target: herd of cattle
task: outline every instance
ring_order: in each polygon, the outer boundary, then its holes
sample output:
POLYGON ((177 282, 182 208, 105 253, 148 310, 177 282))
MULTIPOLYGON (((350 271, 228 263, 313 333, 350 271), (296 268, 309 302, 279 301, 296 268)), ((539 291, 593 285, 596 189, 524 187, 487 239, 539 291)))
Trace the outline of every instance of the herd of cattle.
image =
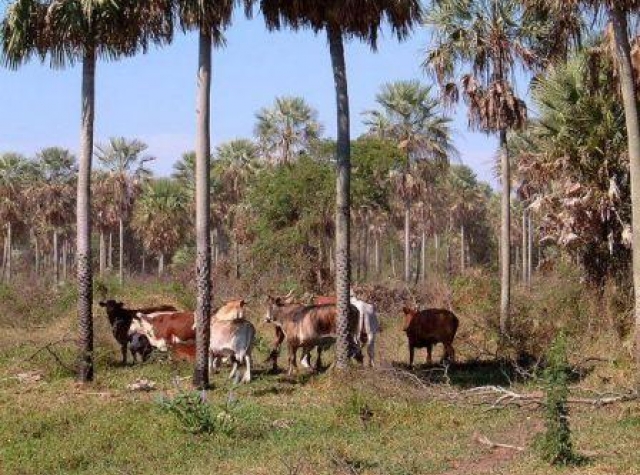
MULTIPOLYGON (((128 351, 132 354, 134 362, 138 359, 145 361, 154 350, 169 351, 177 358, 195 359, 196 324, 193 312, 179 311, 171 305, 163 305, 139 309, 126 309, 122 301, 108 300, 99 303, 106 311, 113 334, 121 348, 123 365, 127 364, 128 351)), ((292 374, 297 368, 297 351, 301 349, 301 365, 311 369, 311 352, 315 348, 317 353, 315 369, 322 369, 321 353, 336 341, 338 315, 335 297, 316 297, 313 305, 297 303, 289 295, 284 297, 268 297, 265 321, 274 325, 275 339, 269 356, 275 372, 281 345, 286 342, 288 353, 288 374, 292 374)), ((251 378, 252 353, 256 335, 256 327, 244 316, 245 300, 231 300, 212 313, 210 328, 210 370, 216 371, 225 357, 234 364, 229 377, 239 379, 238 367, 244 365, 243 382, 249 382, 251 378)), ((452 344, 458 328, 458 319, 451 311, 443 309, 431 309, 419 310, 403 306, 404 320, 403 330, 406 334, 409 348, 409 367, 413 366, 415 348, 427 348, 427 363, 432 363, 432 349, 438 342, 444 345, 446 359, 453 361, 455 356, 452 344)), ((374 366, 376 334, 381 330, 374 306, 357 298, 352 291, 347 321, 349 357, 364 363, 363 349, 370 366, 374 366)))

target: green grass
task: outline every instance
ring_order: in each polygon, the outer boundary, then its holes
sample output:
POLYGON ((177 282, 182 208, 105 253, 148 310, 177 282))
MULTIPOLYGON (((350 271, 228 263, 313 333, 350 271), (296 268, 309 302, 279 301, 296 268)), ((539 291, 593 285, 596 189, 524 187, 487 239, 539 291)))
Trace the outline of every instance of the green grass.
MULTIPOLYGON (((258 322, 262 310, 257 303, 250 313, 264 342, 258 346, 256 378, 250 384, 236 386, 227 380, 228 367, 215 377, 207 398, 214 408, 229 405, 234 429, 229 433, 191 434, 184 430, 173 415, 163 410, 157 402, 160 395, 174 396, 180 388, 188 390, 192 366, 158 357, 143 365, 120 367, 117 363, 119 355, 102 312, 96 307, 96 381, 85 387, 79 387, 48 351, 34 352, 48 342, 57 341, 74 328, 74 309, 61 296, 56 318, 35 310, 39 317, 22 329, 0 323, 0 454, 0 474, 248 474, 338 474, 405 475, 459 473, 498 473, 514 475, 571 474, 640 474, 640 406, 634 402, 606 408, 572 408, 571 422, 576 452, 588 455, 588 464, 578 467, 550 468, 531 445, 534 435, 543 427, 540 411, 514 408, 494 410, 439 396, 482 384, 508 384, 510 376, 493 363, 473 360, 474 355, 460 351, 461 365, 448 371, 450 387, 436 371, 430 390, 398 377, 391 371, 406 362, 406 345, 394 319, 388 318, 379 345, 383 370, 354 370, 342 376, 330 372, 311 376, 302 370, 298 376, 270 375, 262 362, 273 334, 271 328, 258 322), (524 453, 509 454, 504 460, 475 440, 478 433, 498 442, 526 445, 524 453), (147 393, 127 391, 126 385, 142 377, 157 383, 157 390, 147 393), (41 371, 42 381, 21 384, 14 375, 31 370, 41 371)), ((157 303, 158 295, 170 303, 176 301, 170 285, 160 284, 143 289, 131 284, 118 297, 137 305, 157 303)), ((75 354, 72 343, 62 343, 51 348, 66 365, 72 366, 75 354)), ((622 371, 614 365, 595 372, 593 378, 622 371)), ((518 391, 535 391, 535 384, 513 387, 518 391)), ((422 368, 417 374, 427 377, 430 369, 422 368)))

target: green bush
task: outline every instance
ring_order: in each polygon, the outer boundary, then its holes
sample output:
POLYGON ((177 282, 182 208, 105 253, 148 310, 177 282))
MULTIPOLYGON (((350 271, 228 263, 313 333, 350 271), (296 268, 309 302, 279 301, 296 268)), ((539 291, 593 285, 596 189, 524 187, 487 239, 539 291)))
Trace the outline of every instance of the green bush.
POLYGON ((191 391, 189 392, 181 392, 173 398, 164 397, 158 401, 161 408, 170 413, 174 414, 181 426, 188 432, 194 434, 209 434, 220 433, 226 435, 230 435, 233 431, 233 419, 228 406, 216 411, 206 400, 206 392, 191 391))
POLYGON ((555 338, 548 354, 548 365, 544 372, 546 388, 545 409, 546 431, 541 442, 542 456, 548 463, 566 465, 576 460, 573 450, 571 439, 571 432, 569 424, 569 411, 567 402, 568 394, 568 369, 566 342, 566 336, 561 332, 555 338))

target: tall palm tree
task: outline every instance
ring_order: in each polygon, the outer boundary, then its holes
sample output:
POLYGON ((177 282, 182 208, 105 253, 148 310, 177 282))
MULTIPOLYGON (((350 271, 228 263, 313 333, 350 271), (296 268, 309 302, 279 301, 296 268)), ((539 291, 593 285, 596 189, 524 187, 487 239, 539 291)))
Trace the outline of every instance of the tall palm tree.
POLYGON ((170 41, 173 29, 170 0, 44 0, 15 0, 8 5, 6 16, 0 27, 0 38, 2 42, 2 60, 7 65, 15 69, 35 55, 44 60, 49 55, 52 67, 62 67, 82 61, 81 124, 80 156, 77 189, 77 250, 76 254, 78 285, 79 352, 77 377, 82 382, 92 381, 94 375, 93 350, 91 232, 90 212, 91 206, 90 182, 93 147, 93 131, 95 104, 95 71, 98 58, 112 59, 133 55, 140 50, 146 51, 150 43, 170 41))
POLYGON ((404 225, 405 281, 409 282, 411 265, 410 246, 410 228, 411 204, 413 200, 416 180, 411 175, 412 164, 419 160, 430 160, 442 164, 448 163, 449 155, 456 153, 451 141, 450 120, 443 115, 438 101, 431 96, 431 88, 415 81, 401 81, 385 84, 377 95, 376 101, 382 110, 368 111, 366 115, 365 124, 373 127, 372 134, 382 122, 387 124, 387 135, 395 140, 405 155, 404 170, 399 175, 399 190, 403 198, 405 219, 404 225))
MULTIPOLYGON (((208 352, 210 331, 209 327, 211 304, 211 271, 210 220, 209 212, 210 201, 210 103, 212 45, 219 46, 223 44, 223 31, 230 25, 236 0, 222 0, 214 2, 204 2, 200 0, 176 0, 178 15, 183 30, 198 30, 199 37, 198 87, 196 104, 197 114, 196 163, 196 276, 197 286, 196 325, 196 358, 193 379, 194 386, 204 388, 209 385, 208 362, 208 352)), ((244 0, 245 14, 250 14, 251 0, 244 0)))
POLYGON ((37 179, 32 182, 27 196, 31 204, 31 211, 35 220, 45 232, 53 234, 53 274, 55 284, 59 282, 60 274, 59 263, 60 259, 59 244, 59 238, 62 231, 71 225, 70 218, 74 216, 75 199, 74 195, 75 179, 77 172, 76 158, 67 150, 56 147, 42 149, 37 155, 35 163, 37 179))
POLYGON ((18 154, 10 153, 0 154, 0 220, 5 228, 5 253, 2 281, 10 282, 12 273, 12 266, 13 228, 22 218, 22 210, 20 198, 24 196, 21 192, 21 185, 27 163, 26 158, 18 154))
POLYGON ((122 286, 124 279, 124 223, 129 217, 135 199, 140 189, 141 182, 151 176, 151 171, 146 167, 147 163, 156 158, 141 155, 149 147, 138 139, 128 140, 123 137, 112 137, 107 145, 97 145, 95 155, 100 164, 108 171, 107 181, 112 193, 112 200, 116 206, 119 231, 119 281, 122 286))
POLYGON ((277 97, 273 106, 269 108, 263 108, 256 114, 257 122, 255 129, 255 133, 259 140, 265 159, 277 163, 287 164, 293 161, 298 154, 309 149, 310 143, 318 138, 321 132, 321 127, 317 119, 317 111, 307 104, 302 97, 277 97))
POLYGON ((598 7, 605 8, 613 29, 614 57, 616 62, 625 113, 631 181, 632 219, 632 227, 635 231, 632 235, 633 272, 635 303, 635 356, 636 362, 640 363, 640 231, 640 176, 640 119, 637 100, 638 94, 631 55, 631 50, 629 34, 628 17, 630 13, 637 13, 640 9, 640 0, 587 0, 583 2, 598 7))
POLYGON ((507 144, 508 130, 520 129, 525 126, 527 115, 526 103, 516 95, 512 80, 514 69, 518 64, 527 69, 534 69, 542 64, 536 49, 549 31, 548 24, 539 17, 528 15, 520 0, 436 0, 433 9, 426 14, 425 22, 432 30, 432 43, 427 53, 425 67, 433 74, 440 85, 447 100, 454 102, 460 97, 460 88, 468 106, 470 127, 489 133, 498 133, 499 139, 501 180, 502 186, 500 331, 503 338, 507 336, 509 319, 511 278, 510 271, 510 195, 510 165, 507 144), (458 72, 465 67, 469 68, 466 73, 458 76, 458 72))
POLYGON ((158 274, 162 275, 166 257, 170 256, 182 243, 189 224, 188 209, 188 197, 183 187, 174 180, 161 179, 149 182, 134 207, 132 217, 132 228, 142 242, 145 249, 156 255, 158 260, 158 274))
POLYGON ((327 35, 335 84, 337 113, 337 142, 336 147, 337 169, 336 194, 336 288, 338 316, 337 368, 345 368, 348 360, 347 316, 349 305, 350 279, 350 185, 351 170, 349 101, 344 50, 344 38, 357 38, 366 42, 375 50, 381 25, 386 21, 399 40, 406 38, 413 26, 420 19, 420 2, 416 0, 299 0, 294 2, 285 0, 261 0, 260 5, 269 29, 279 29, 286 24, 295 29, 309 28, 316 32, 325 31, 327 35))

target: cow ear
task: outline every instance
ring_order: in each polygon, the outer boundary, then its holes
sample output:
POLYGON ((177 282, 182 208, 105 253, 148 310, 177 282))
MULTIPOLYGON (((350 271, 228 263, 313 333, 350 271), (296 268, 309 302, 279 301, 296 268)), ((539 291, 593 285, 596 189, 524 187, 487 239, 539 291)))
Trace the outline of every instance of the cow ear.
POLYGON ((279 306, 281 306, 283 305, 283 301, 281 297, 277 297, 276 299, 275 297, 274 303, 279 306))
POLYGON ((240 308, 241 307, 244 307, 246 303, 246 300, 242 299, 241 299, 239 303, 240 308))

